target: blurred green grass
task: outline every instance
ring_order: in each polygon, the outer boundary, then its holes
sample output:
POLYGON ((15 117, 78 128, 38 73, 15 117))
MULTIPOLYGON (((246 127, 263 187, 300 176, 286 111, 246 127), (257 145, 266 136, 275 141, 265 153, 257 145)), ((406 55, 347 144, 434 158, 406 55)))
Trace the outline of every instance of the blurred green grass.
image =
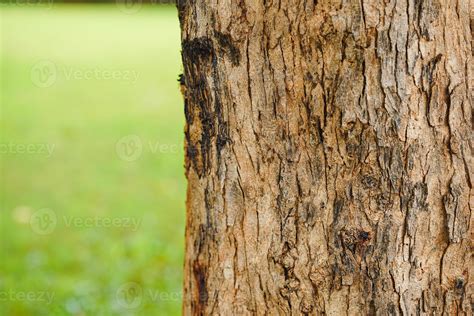
POLYGON ((2 87, 0 121, 1 171, 0 315, 176 315, 180 313, 184 232, 184 211, 185 189, 182 146, 184 119, 181 99, 176 79, 181 70, 178 20, 175 8, 170 6, 145 6, 133 14, 125 14, 114 5, 55 5, 51 7, 1 6, 1 83, 2 87), (58 219, 53 231, 43 234, 35 229, 35 211, 49 208, 58 219), (45 61, 55 66, 56 78, 45 87, 38 85, 35 69, 45 61), (141 139, 142 155, 127 156, 134 148, 120 140, 129 135, 135 140, 141 139), (129 78, 110 79, 106 74, 114 71, 123 76, 129 72, 136 72, 139 78, 135 82, 129 78), (122 226, 126 220, 141 221, 137 230, 122 226), (69 219, 93 220, 93 225, 71 224, 69 219), (102 227, 98 220, 117 220, 113 227, 102 227), (31 145, 32 153, 19 153, 21 145, 31 145), (41 151, 41 144, 54 149, 51 155, 41 151), (128 281, 138 285, 138 295, 128 287, 128 281), (50 305, 45 299, 46 294, 54 295, 50 305), (21 296, 33 292, 27 300, 21 296), (123 296, 124 283, 128 293, 123 296))

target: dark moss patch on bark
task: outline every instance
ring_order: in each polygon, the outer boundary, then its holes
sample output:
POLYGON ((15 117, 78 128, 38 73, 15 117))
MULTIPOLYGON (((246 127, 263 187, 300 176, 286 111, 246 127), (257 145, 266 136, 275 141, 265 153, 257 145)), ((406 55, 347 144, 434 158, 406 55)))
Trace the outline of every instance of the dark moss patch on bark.
POLYGON ((239 49, 234 44, 232 39, 230 35, 221 33, 222 32, 215 31, 214 35, 218 42, 220 51, 229 57, 233 65, 233 66, 237 66, 240 64, 241 56, 239 49))
POLYGON ((182 49, 183 59, 185 63, 190 62, 194 64, 204 61, 209 60, 214 54, 214 49, 213 42, 209 38, 205 37, 199 37, 191 40, 184 40, 182 45, 182 49))

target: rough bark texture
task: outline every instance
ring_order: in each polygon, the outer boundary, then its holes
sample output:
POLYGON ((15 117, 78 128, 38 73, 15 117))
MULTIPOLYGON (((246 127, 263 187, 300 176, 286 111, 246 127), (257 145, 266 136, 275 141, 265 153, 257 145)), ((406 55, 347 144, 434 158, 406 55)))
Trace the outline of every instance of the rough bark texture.
POLYGON ((471 0, 287 0, 189 0, 178 3, 182 34, 182 51, 184 70, 186 129, 186 174, 189 179, 183 314, 190 315, 322 315, 472 315, 474 302, 473 221, 473 89, 471 0))

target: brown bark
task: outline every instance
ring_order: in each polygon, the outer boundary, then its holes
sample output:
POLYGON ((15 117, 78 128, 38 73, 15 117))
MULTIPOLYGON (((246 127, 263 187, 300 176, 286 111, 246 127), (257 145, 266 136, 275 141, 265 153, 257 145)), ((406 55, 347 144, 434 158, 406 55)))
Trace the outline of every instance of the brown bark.
POLYGON ((472 238, 473 180, 473 89, 471 0, 290 0, 286 1, 234 0, 207 1, 189 0, 178 3, 182 34, 182 52, 184 68, 186 130, 186 173, 188 180, 184 298, 183 309, 184 315, 322 315, 472 315, 474 290, 472 238))

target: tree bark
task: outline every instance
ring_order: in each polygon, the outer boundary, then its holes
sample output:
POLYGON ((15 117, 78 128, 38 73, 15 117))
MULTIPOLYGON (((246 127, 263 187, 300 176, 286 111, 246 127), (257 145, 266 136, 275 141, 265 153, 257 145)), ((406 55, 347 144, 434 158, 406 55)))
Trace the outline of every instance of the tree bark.
POLYGON ((183 310, 185 315, 472 315, 474 302, 472 226, 473 194, 473 89, 471 0, 297 0, 279 1, 243 0, 183 0, 178 2, 182 34, 183 79, 186 122, 186 174, 188 181, 184 295, 183 310))

